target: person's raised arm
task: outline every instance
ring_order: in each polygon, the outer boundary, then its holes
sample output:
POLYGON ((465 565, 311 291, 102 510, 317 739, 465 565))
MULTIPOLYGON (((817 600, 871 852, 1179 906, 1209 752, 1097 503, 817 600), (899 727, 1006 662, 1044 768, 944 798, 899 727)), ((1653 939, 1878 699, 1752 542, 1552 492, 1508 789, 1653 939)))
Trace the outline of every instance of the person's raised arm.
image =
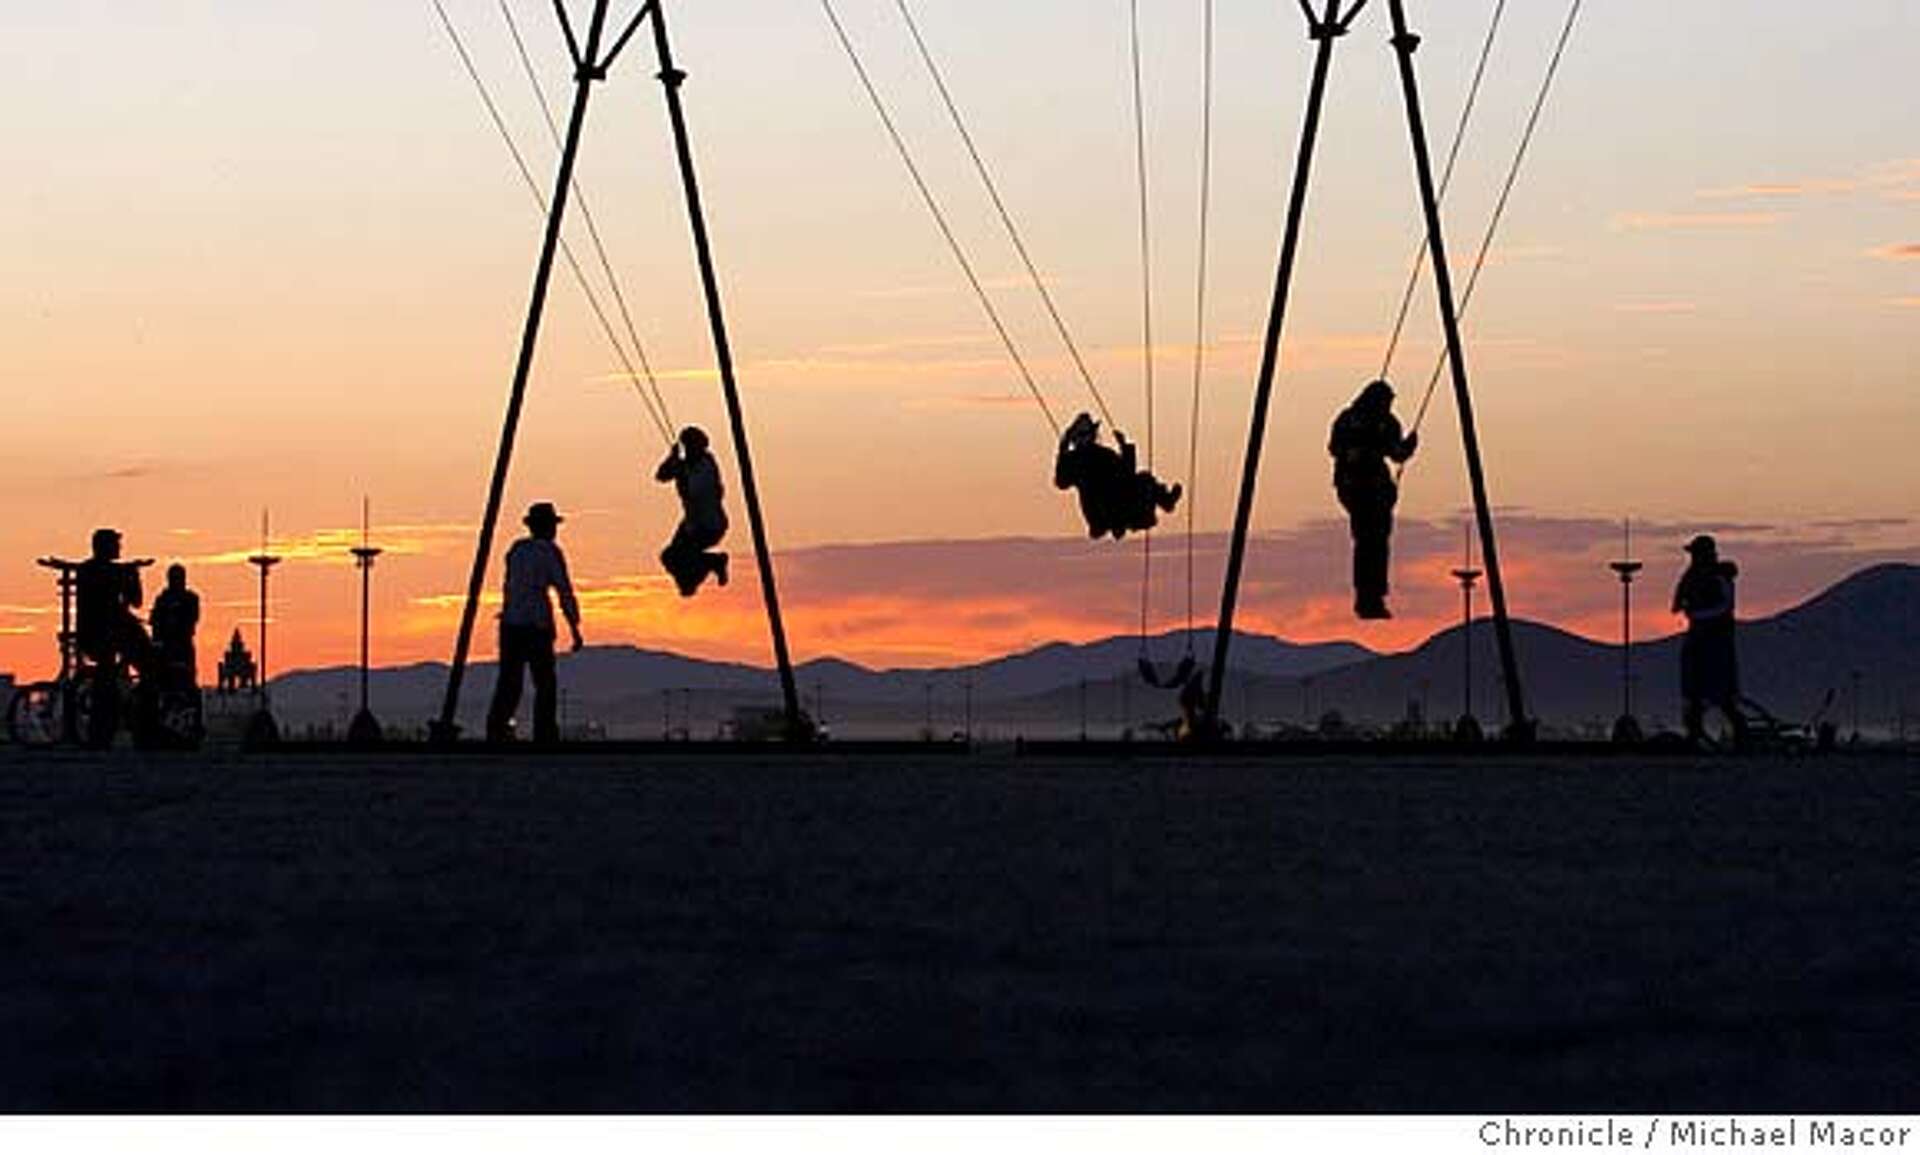
POLYGON ((684 462, 677 442, 656 471, 655 478, 657 482, 666 483, 676 480, 684 471, 684 462))

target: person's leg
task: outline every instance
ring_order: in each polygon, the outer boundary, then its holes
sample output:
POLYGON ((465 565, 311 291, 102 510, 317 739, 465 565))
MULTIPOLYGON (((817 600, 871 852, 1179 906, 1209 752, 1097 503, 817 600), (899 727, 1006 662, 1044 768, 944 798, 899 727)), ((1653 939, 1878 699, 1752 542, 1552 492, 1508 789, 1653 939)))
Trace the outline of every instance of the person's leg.
POLYGON ((688 525, 683 521, 660 556, 662 565, 672 577, 681 596, 692 597, 705 575, 705 566, 688 525))
POLYGON ((89 654, 93 664, 86 674, 87 708, 86 731, 80 736, 90 748, 105 749, 111 746, 118 726, 119 713, 118 658, 110 649, 89 654))
POLYGON ((527 659, 525 639, 528 631, 503 624, 500 629, 500 648, 496 684, 487 719, 486 737, 489 742, 503 742, 511 739, 512 723, 520 702, 527 659))
POLYGON ((534 689, 534 739, 536 743, 551 744, 558 741, 559 733, 557 717, 557 681, 555 667, 555 636, 549 632, 539 632, 529 641, 527 658, 534 689))
POLYGON ((1705 738, 1704 724, 1704 704, 1701 698, 1689 697, 1685 699, 1683 710, 1683 724, 1686 736, 1690 742, 1701 743, 1705 738))

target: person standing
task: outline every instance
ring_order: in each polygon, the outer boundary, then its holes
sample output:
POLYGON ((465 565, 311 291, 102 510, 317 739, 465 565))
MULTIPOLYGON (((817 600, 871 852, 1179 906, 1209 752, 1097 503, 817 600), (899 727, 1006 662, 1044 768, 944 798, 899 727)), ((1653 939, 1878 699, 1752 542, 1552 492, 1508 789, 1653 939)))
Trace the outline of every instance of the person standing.
POLYGON ((1676 586, 1672 604, 1672 612, 1684 614, 1688 623, 1680 658, 1684 724, 1689 741, 1704 742, 1704 719, 1707 706, 1717 708, 1732 727, 1736 746, 1744 741, 1744 717, 1741 711, 1735 636, 1735 579, 1739 571, 1733 562, 1719 558, 1715 538, 1699 534, 1685 546, 1691 562, 1676 586))
POLYGON ((523 676, 530 673, 534 687, 534 741, 549 745, 559 740, 557 687, 555 667, 556 630, 550 591, 558 595, 561 610, 570 629, 572 650, 579 651, 584 644, 579 625, 580 614, 563 553, 555 540, 562 519, 549 501, 532 504, 523 520, 530 533, 510 547, 506 555, 503 600, 500 622, 498 678, 487 719, 487 741, 496 743, 512 741, 514 720, 523 690, 523 676))
POLYGON ((149 620, 152 638, 163 674, 175 688, 189 690, 197 686, 197 665, 195 647, 195 636, 200 615, 200 598, 186 586, 186 567, 177 563, 168 567, 166 588, 155 598, 149 620))
POLYGON ((1335 462, 1333 480, 1338 498, 1349 515, 1353 550, 1354 612, 1363 621, 1391 618, 1388 607, 1390 543, 1398 489, 1388 462, 1403 464, 1417 451, 1418 433, 1405 434, 1391 409, 1395 394, 1388 381, 1376 380, 1367 385, 1353 403, 1339 414, 1331 429, 1328 449, 1335 462))

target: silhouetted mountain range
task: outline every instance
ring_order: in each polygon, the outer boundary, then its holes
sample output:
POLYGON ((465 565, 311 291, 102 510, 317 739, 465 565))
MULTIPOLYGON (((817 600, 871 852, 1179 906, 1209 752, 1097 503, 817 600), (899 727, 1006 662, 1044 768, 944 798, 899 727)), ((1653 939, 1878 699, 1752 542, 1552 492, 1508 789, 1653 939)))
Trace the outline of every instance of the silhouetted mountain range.
MULTIPOLYGON (((805 702, 843 737, 959 731, 971 718, 976 734, 1066 736, 1081 730, 1105 734, 1174 715, 1172 696, 1143 683, 1135 671, 1139 639, 1118 637, 1083 645, 1056 643, 988 662, 950 668, 874 670, 831 657, 802 664, 796 672, 805 702)), ((1920 690, 1920 566, 1895 564, 1863 570, 1795 609, 1742 625, 1740 644, 1744 689, 1783 717, 1805 719, 1833 689, 1850 710, 1853 674, 1861 675, 1864 723, 1882 725, 1920 690)), ((1451 718, 1461 711, 1465 632, 1453 626, 1406 653, 1380 656, 1352 642, 1303 645, 1268 636, 1237 634, 1223 713, 1264 727, 1311 723, 1331 709, 1356 722, 1387 725, 1420 708, 1429 719, 1451 718)), ((570 720, 599 722, 611 736, 654 737, 669 729, 709 737, 736 708, 778 704, 777 680, 768 669, 627 647, 595 647, 563 661, 562 680, 570 720)), ((1536 623, 1515 621, 1514 632, 1530 713, 1556 728, 1604 726, 1621 711, 1621 649, 1536 623)), ((357 671, 336 668, 292 673, 273 681, 275 710, 287 725, 343 724, 357 691, 357 671)), ((413 729, 437 711, 447 672, 443 663, 427 663, 373 672, 374 710, 394 729, 413 729)), ((1678 636, 1634 645, 1637 710, 1643 719, 1668 720, 1677 716, 1678 636)), ((1492 624, 1483 618, 1471 627, 1475 712, 1489 723, 1505 716, 1492 624)), ((1212 631, 1181 631, 1152 639, 1146 650, 1167 667, 1190 648, 1204 661, 1211 651, 1212 631)), ((462 725, 477 728, 495 677, 491 663, 471 668, 463 699, 462 725)))

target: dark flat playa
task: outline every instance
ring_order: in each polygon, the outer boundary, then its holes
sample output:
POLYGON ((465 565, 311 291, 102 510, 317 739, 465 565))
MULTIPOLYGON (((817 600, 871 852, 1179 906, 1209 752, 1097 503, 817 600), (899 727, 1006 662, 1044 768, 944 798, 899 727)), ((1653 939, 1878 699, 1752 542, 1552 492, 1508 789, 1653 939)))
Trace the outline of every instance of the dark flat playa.
POLYGON ((0 1107, 12 1110, 1088 1110, 1824 1112, 1920 1109, 1920 765, 1893 756, 1767 761, 1393 758, 1100 764, 990 756, 486 759, 29 757, 0 749, 0 1107))

